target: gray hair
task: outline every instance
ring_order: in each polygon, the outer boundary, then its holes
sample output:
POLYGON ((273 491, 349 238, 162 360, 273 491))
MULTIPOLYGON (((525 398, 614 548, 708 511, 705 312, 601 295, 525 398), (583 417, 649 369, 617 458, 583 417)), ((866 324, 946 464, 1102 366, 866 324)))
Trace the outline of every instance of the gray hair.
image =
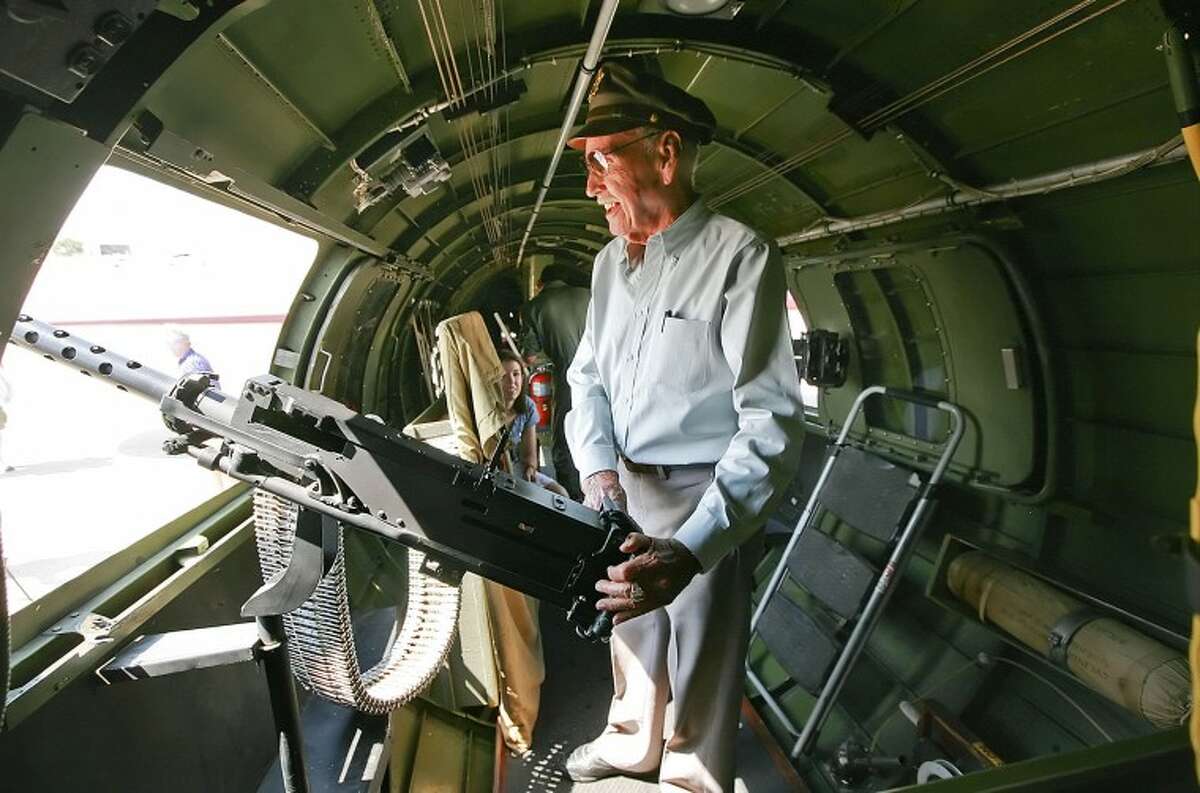
POLYGON ((188 334, 181 329, 176 327, 167 326, 164 329, 166 340, 169 343, 181 342, 190 343, 190 338, 188 334))
MULTIPOLYGON (((674 131, 679 137, 681 142, 680 155, 680 172, 686 180, 689 187, 695 190, 695 174, 699 159, 698 155, 700 144, 683 131, 677 130, 660 129, 651 127, 642 127, 643 135, 655 130, 660 133, 674 131)), ((642 144, 646 152, 651 154, 655 152, 658 140, 657 136, 646 137, 642 144)))

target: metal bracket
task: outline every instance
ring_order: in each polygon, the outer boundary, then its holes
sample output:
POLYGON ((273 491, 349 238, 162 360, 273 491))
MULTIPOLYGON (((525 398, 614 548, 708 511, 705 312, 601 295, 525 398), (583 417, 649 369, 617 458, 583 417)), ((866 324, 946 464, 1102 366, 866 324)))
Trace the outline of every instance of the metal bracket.
POLYGON ((243 617, 264 617, 284 614, 296 609, 315 592, 321 580, 329 571, 336 557, 338 524, 334 518, 301 507, 297 518, 295 538, 287 567, 257 590, 242 606, 241 613, 243 617))
POLYGON ((100 4, 55 2, 51 0, 0 0, 0 72, 64 102, 72 102, 115 53, 133 34, 156 5, 155 0, 125 0, 100 4))
POLYGON ((258 629, 255 623, 248 622, 138 637, 112 659, 97 669, 95 674, 105 684, 163 676, 169 674, 254 660, 259 641, 258 629))
POLYGON ((1099 613, 1089 608, 1085 607, 1068 613, 1062 617, 1053 625, 1047 638, 1048 642, 1048 658, 1056 665, 1066 669, 1068 658, 1068 648, 1076 633, 1085 625, 1100 617, 1099 613))

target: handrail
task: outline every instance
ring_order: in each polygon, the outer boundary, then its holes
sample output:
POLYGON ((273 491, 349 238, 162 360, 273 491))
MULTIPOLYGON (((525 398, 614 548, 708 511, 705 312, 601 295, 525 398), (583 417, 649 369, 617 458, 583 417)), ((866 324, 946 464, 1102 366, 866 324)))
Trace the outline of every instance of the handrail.
POLYGON ((526 245, 560 161, 564 149, 587 90, 595 73, 600 55, 619 5, 619 0, 604 0, 598 15, 591 39, 582 59, 571 98, 566 110, 552 157, 542 182, 529 220, 520 243, 516 260, 519 267, 526 245))

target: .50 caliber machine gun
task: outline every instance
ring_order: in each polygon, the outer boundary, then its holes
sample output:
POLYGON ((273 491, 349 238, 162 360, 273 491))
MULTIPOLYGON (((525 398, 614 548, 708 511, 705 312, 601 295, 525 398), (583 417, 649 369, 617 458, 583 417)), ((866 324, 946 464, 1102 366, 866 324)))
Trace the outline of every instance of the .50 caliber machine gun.
MULTIPOLYGON (((408 437, 333 400, 265 374, 248 380, 238 397, 215 390, 206 374, 190 374, 178 379, 21 314, 10 340, 67 366, 113 382, 116 387, 158 401, 167 427, 177 435, 163 446, 167 454, 190 454, 202 465, 248 483, 334 521, 402 543, 434 560, 425 571, 451 581, 465 569, 562 608, 580 636, 596 640, 606 638, 611 628, 610 616, 594 607, 601 596, 593 586, 626 557, 618 549, 627 534, 638 529, 626 515, 613 507, 598 513, 498 469, 500 449, 486 465, 474 465, 408 437)), ((321 554, 307 552, 302 543, 319 552, 331 522, 300 518, 296 546, 283 578, 269 582, 244 607, 245 616, 287 612, 311 593, 321 573, 321 554)))
MULTIPOLYGON (((239 395, 223 394, 204 373, 176 378, 21 314, 9 342, 158 403, 172 437, 163 444, 166 454, 190 454, 205 468, 217 470, 297 506, 282 522, 295 530, 281 534, 286 562, 242 607, 242 616, 256 618, 260 637, 259 656, 264 665, 280 746, 281 769, 287 793, 308 791, 295 689, 287 658, 285 623, 314 604, 321 614, 332 611, 319 601, 328 576, 337 574, 342 528, 350 527, 400 543, 422 555, 418 578, 455 584, 467 570, 561 608, 580 637, 605 640, 611 631, 611 616, 597 609, 596 582, 607 577, 607 568, 626 559, 619 546, 638 527, 612 503, 598 513, 498 469, 506 436, 487 465, 474 465, 404 435, 329 398, 268 375, 248 379, 239 395)), ((341 677, 342 690, 354 689, 355 701, 336 695, 331 698, 379 714, 403 700, 371 697, 365 707, 358 699, 368 676, 380 684, 379 666, 349 684, 341 677)), ((408 663, 403 652, 396 653, 397 664, 408 663)))

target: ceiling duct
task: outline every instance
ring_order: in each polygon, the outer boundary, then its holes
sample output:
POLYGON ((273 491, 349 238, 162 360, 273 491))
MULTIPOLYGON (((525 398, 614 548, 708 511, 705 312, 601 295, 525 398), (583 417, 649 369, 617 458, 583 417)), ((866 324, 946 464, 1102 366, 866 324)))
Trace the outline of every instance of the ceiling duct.
POLYGON ((398 189, 402 189, 410 198, 431 193, 437 185, 450 179, 451 173, 449 165, 437 148, 425 127, 406 133, 393 131, 386 134, 350 162, 356 176, 353 193, 357 211, 361 213, 398 189))

